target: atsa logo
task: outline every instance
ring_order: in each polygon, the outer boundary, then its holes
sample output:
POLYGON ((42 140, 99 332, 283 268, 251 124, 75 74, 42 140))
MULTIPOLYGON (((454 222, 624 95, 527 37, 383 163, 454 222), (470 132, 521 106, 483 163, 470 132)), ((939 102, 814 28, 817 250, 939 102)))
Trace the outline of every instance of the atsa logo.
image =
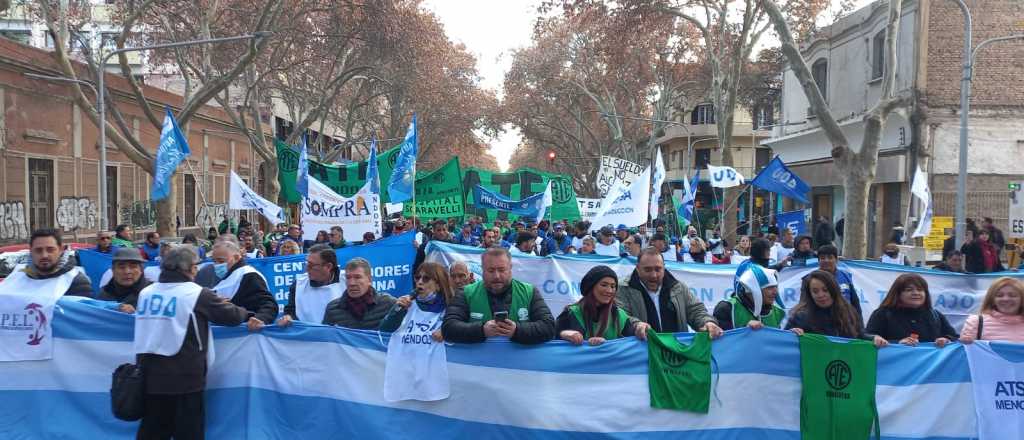
POLYGON ((832 360, 827 366, 825 370, 825 377, 828 384, 832 389, 837 391, 845 389, 852 382, 852 372, 847 363, 841 360, 832 360))
POLYGON ((680 368, 686 363, 688 359, 684 356, 674 351, 670 350, 666 348, 661 348, 662 352, 662 358, 669 367, 676 368, 680 368))

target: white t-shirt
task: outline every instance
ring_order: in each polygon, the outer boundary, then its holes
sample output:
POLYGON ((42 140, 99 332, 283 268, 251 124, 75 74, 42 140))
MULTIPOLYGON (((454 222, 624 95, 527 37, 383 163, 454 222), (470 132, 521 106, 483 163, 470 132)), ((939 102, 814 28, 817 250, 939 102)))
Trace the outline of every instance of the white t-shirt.
POLYGON ((609 256, 613 256, 618 257, 620 254, 620 249, 618 240, 613 240, 612 244, 606 245, 599 242, 595 243, 595 250, 596 254, 600 255, 609 256))
POLYGON ((659 300, 660 296, 660 290, 653 292, 646 290, 645 286, 645 290, 647 294, 653 302, 657 312, 659 323, 660 321, 660 304, 659 300))

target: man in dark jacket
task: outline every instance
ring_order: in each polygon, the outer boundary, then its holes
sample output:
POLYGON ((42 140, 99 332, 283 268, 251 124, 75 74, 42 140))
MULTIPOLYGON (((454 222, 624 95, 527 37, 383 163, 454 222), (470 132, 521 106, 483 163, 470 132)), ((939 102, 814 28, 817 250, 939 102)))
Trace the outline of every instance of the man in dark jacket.
MULTIPOLYGON (((180 349, 176 354, 168 356, 146 353, 140 355, 140 364, 145 372, 145 411, 136 437, 142 439, 160 438, 191 439, 203 439, 205 434, 205 412, 204 393, 207 368, 207 354, 212 337, 209 333, 209 323, 234 327, 244 322, 248 314, 245 309, 232 304, 208 289, 202 288, 199 294, 186 327, 184 339, 180 349)), ((169 288, 191 282, 196 273, 198 258, 190 247, 178 246, 166 253, 161 262, 161 274, 156 289, 169 288)), ((137 330, 135 338, 147 338, 146 334, 137 330)))
MULTIPOLYGON (((98 299, 108 301, 115 301, 120 303, 118 309, 125 313, 134 313, 140 291, 152 283, 143 276, 144 272, 143 265, 145 261, 135 248, 118 248, 113 256, 110 281, 99 292, 98 299)), ((169 244, 164 246, 169 248, 169 244)))
POLYGON ((493 336, 507 336, 514 342, 526 344, 539 344, 550 340, 556 335, 554 318, 540 293, 535 287, 512 278, 511 256, 505 248, 489 248, 481 257, 483 279, 458 290, 447 308, 442 328, 444 340, 459 343, 480 343, 493 336))
POLYGON ((423 242, 419 245, 412 270, 412 273, 415 273, 421 263, 422 264, 425 260, 425 250, 429 242, 433 240, 437 240, 450 243, 454 243, 452 236, 448 229, 446 221, 438 220, 433 223, 431 233, 429 238, 424 238, 423 242))
MULTIPOLYGON (((328 303, 325 311, 323 324, 355 329, 372 330, 378 329, 381 321, 395 304, 396 299, 386 293, 379 293, 372 286, 372 270, 368 261, 359 257, 349 260, 345 267, 345 273, 346 289, 342 296, 328 303)), ((447 225, 441 220, 440 225, 447 225)))
POLYGON ((42 280, 60 277, 72 270, 78 270, 70 285, 63 295, 93 297, 93 291, 91 281, 84 271, 77 268, 70 258, 66 258, 60 233, 54 229, 39 229, 32 233, 29 244, 30 248, 31 262, 23 269, 27 277, 34 280, 42 280))
POLYGON ((273 323, 278 313, 278 305, 268 288, 267 283, 261 274, 249 265, 241 255, 241 250, 235 242, 223 241, 214 245, 212 254, 213 264, 215 274, 220 281, 212 289, 219 295, 227 299, 232 303, 244 308, 250 313, 247 324, 250 331, 258 331, 265 325, 273 323))
POLYGON ((643 250, 638 258, 636 267, 628 279, 620 282, 616 298, 617 305, 630 316, 631 323, 637 320, 648 323, 655 331, 668 333, 683 332, 687 330, 687 325, 695 331, 708 331, 712 340, 720 337, 723 333, 716 320, 708 312, 706 307, 689 289, 686 284, 676 279, 665 269, 663 256, 658 249, 651 247, 643 250))
POLYGON ((833 227, 826 216, 820 216, 818 223, 815 228, 813 235, 815 248, 828 244, 832 244, 835 237, 833 227))

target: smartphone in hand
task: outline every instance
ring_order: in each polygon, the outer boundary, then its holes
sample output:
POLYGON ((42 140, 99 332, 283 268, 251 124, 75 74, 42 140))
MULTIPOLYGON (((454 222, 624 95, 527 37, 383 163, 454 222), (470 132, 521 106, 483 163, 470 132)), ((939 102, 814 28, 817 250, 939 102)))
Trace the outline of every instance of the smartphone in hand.
POLYGON ((503 322, 507 320, 508 318, 508 311, 498 311, 500 312, 495 312, 493 315, 494 321, 499 322, 503 322))

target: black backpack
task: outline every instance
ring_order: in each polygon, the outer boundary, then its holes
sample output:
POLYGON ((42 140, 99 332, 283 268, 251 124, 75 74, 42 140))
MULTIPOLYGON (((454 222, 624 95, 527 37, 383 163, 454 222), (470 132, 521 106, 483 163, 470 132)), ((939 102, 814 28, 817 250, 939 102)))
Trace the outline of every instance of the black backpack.
POLYGON ((136 421, 141 419, 144 414, 145 386, 144 375, 137 356, 136 364, 125 363, 119 366, 112 374, 111 397, 111 405, 113 414, 116 418, 126 421, 136 421))

